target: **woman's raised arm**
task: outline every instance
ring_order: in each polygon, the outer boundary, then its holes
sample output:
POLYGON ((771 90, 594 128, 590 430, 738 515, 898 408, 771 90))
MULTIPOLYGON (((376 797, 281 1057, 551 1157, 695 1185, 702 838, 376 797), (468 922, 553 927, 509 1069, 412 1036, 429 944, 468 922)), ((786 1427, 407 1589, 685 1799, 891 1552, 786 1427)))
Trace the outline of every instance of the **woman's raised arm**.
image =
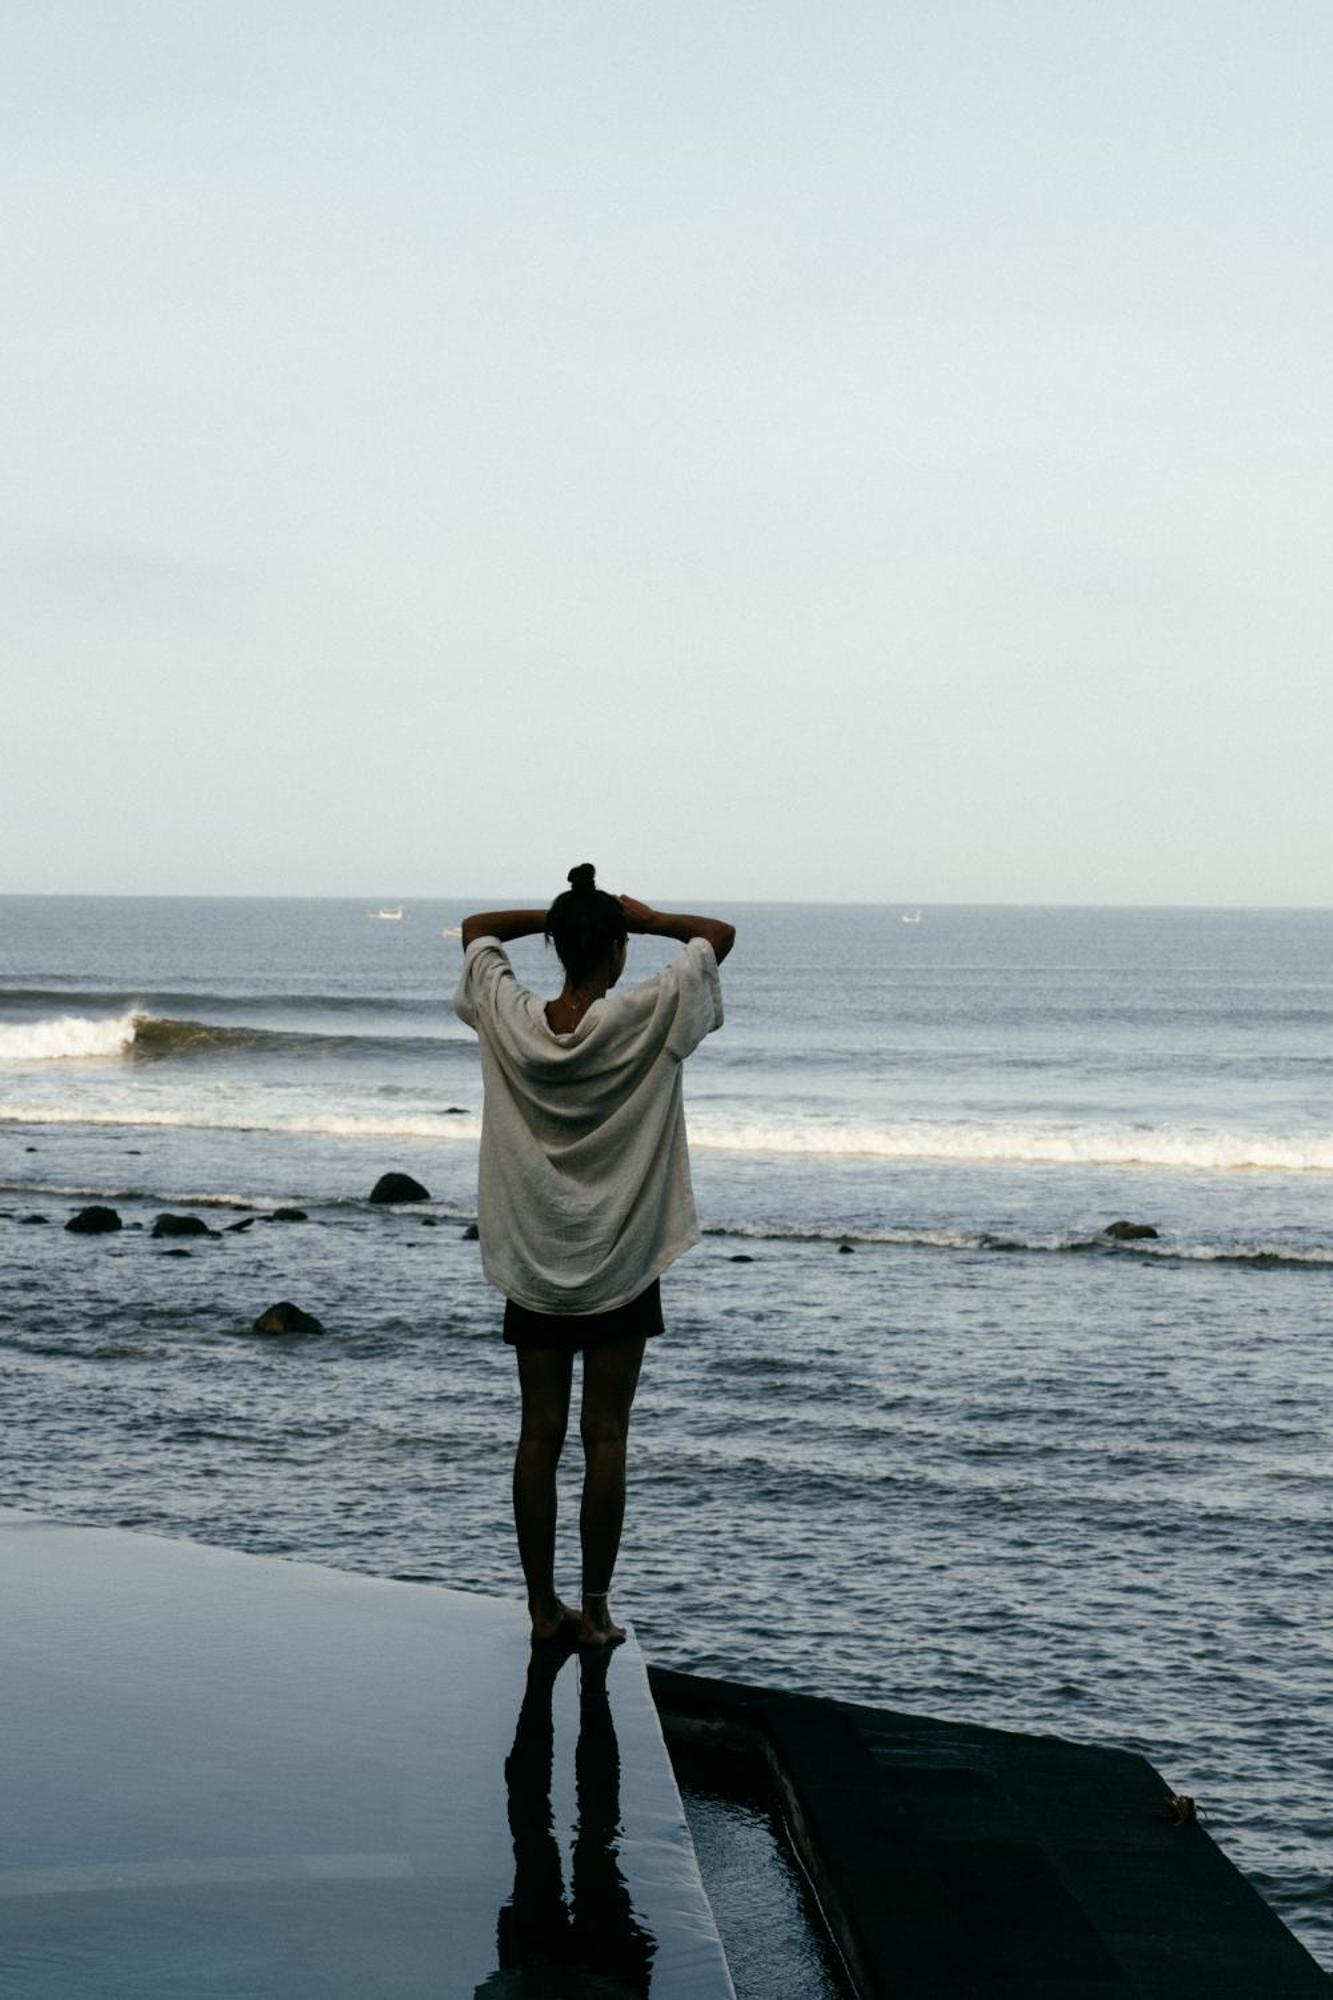
POLYGON ((479 937, 493 937, 505 943, 530 935, 544 933, 548 915, 547 909, 529 910, 492 911, 464 917, 461 927, 461 940, 464 951, 479 937))
POLYGON ((735 941, 735 927, 722 920, 700 916, 660 912, 626 895, 620 895, 619 900, 625 912, 629 930, 633 933, 664 936, 686 943, 697 937, 705 939, 712 947, 719 963, 728 955, 735 941))

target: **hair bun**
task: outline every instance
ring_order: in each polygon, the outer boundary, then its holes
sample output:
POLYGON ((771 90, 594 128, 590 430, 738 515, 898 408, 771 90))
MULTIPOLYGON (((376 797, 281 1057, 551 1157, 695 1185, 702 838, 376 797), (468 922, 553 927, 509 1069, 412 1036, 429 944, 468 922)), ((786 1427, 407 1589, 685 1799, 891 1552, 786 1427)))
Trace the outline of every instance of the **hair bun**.
POLYGON ((590 894, 595 892, 595 867, 591 864, 581 864, 569 871, 567 878, 572 892, 576 894, 590 894))

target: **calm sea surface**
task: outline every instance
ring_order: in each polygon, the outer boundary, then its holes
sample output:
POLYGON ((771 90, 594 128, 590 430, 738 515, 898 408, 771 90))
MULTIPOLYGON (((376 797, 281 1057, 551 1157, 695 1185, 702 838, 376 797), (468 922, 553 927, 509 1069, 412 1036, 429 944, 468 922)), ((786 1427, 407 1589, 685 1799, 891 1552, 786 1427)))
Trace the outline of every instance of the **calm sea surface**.
MULTIPOLYGON (((638 1409, 619 1598, 652 1658, 681 1667, 985 1723, 1119 1744, 1146 1752, 1325 1965, 1333 1966, 1332 1525, 1333 913, 927 908, 727 906, 740 940, 722 973, 729 1021, 689 1062, 687 1097, 704 1242, 664 1282, 669 1334, 651 1347, 638 1409), (1101 1232, 1117 1218, 1153 1224, 1156 1239, 1116 1244, 1101 1232)), ((358 902, 0 898, 0 1369, 6 1413, 3 1503, 485 1591, 517 1594, 508 1502, 514 1367, 470 1240, 481 1088, 474 1042, 450 1011, 463 903, 417 904, 389 923, 358 902), (279 1298, 319 1315, 324 1340, 264 1341, 248 1329, 279 1298), (167 1207, 250 1228, 184 1244, 151 1239, 152 1218, 167 1207), (364 1198, 388 1168, 415 1173, 434 1197, 420 1208, 378 1212, 364 1198), (58 1226, 89 1200, 111 1201, 135 1230, 83 1239, 58 1226), (281 1204, 305 1209, 306 1223, 269 1221, 281 1204)), ((514 948, 520 976, 557 990, 540 943, 514 948)), ((631 975, 653 970, 674 947, 634 940, 631 975)), ((566 1505, 564 1577, 578 1580, 572 1506, 566 1505)))

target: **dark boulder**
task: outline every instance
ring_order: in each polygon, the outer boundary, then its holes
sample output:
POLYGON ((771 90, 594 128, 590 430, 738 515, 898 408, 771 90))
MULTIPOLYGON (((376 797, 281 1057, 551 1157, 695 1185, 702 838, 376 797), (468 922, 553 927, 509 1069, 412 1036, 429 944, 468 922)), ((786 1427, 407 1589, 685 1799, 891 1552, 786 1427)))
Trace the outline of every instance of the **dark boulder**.
POLYGON ((314 1335, 323 1334, 324 1328, 318 1319, 306 1313, 290 1301, 282 1301, 270 1307, 255 1320, 253 1330, 257 1333, 268 1335, 279 1334, 299 1334, 314 1335))
POLYGON ((429 1191, 411 1176, 396 1171, 385 1174, 378 1180, 369 1197, 371 1203, 384 1204, 394 1204, 430 1200, 429 1191))
POLYGON ((754 1257, 747 1253, 734 1253, 729 1258, 730 1262, 749 1264, 755 1261, 754 1257))
POLYGON ((122 1220, 115 1210, 106 1206, 96 1204, 84 1208, 71 1217, 64 1226, 69 1232, 91 1234, 118 1231, 123 1227, 122 1220))
POLYGON ((854 1254, 854 1247, 850 1242, 843 1241, 838 1246, 838 1254, 854 1254))
POLYGON ((218 1234, 198 1216, 161 1213, 155 1220, 151 1234, 153 1238, 213 1236, 218 1234))
POLYGON ((302 1223, 309 1221, 308 1214, 303 1210, 296 1207, 280 1207, 272 1212, 271 1221, 287 1223, 302 1223))
POLYGON ((253 1214, 244 1219, 225 1226, 224 1233, 240 1233, 252 1227, 257 1219, 253 1214))
POLYGON ((22 1216, 18 1219, 21 1225, 49 1225, 49 1218, 43 1213, 30 1213, 22 1216))
POLYGON ((162 1255, 166 1257, 177 1258, 189 1258, 192 1254, 192 1252, 182 1247, 174 1247, 163 1252, 162 1255))
POLYGON ((1159 1233, 1153 1226, 1121 1219, 1106 1226, 1103 1232, 1105 1236, 1118 1241, 1133 1241, 1159 1238, 1159 1233))
POLYGON ((474 1241, 479 1240, 479 1229, 477 1224, 473 1223, 467 1225, 462 1233, 463 1240, 470 1241, 474 1241))

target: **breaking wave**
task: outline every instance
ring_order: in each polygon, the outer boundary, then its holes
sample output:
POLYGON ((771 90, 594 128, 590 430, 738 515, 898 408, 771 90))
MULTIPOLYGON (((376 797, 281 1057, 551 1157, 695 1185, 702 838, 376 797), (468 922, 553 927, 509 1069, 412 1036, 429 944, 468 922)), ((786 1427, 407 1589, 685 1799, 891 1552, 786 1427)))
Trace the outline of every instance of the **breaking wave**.
POLYGON ((74 1016, 63 1016, 27 1024, 0 1024, 0 1060, 29 1062, 83 1059, 124 1055, 135 1042, 137 1017, 130 1013, 111 1019, 91 1019, 74 1016))
POLYGON ((163 1017, 130 1010, 112 1019, 65 1015, 21 1024, 0 1024, 0 1062, 43 1062, 125 1057, 158 1062, 176 1057, 234 1053, 291 1055, 305 1052, 365 1054, 381 1051, 394 1054, 462 1052, 470 1055, 475 1046, 471 1036, 360 1036, 224 1025, 189 1018, 163 1017))

